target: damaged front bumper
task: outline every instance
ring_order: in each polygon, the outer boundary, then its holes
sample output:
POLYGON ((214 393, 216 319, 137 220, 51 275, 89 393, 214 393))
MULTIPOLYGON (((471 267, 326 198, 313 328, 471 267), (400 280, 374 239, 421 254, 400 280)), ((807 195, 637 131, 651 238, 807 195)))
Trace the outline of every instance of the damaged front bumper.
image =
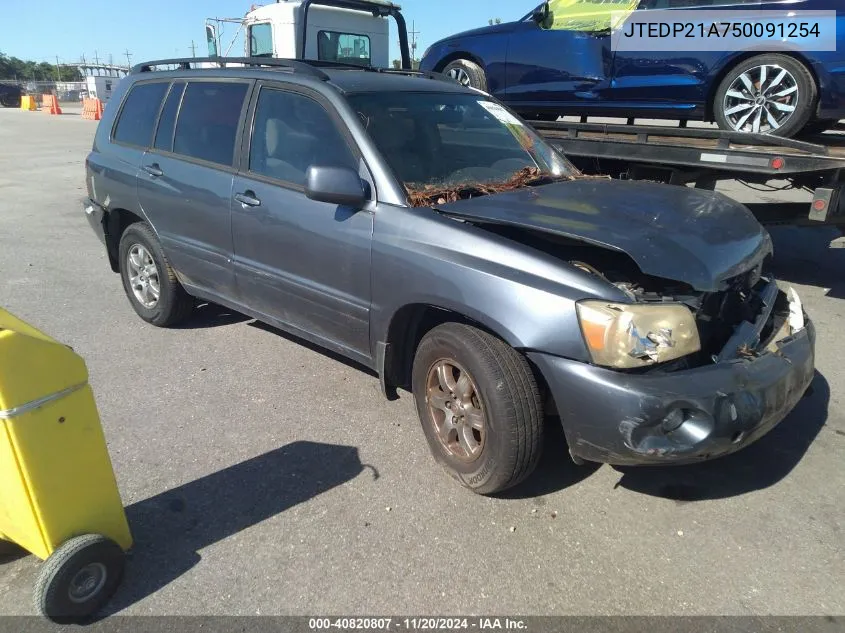
POLYGON ((530 353, 529 357, 541 371, 552 391, 573 458, 619 465, 658 463, 686 463, 706 460, 734 452, 757 440, 785 418, 805 393, 814 376, 815 330, 794 296, 792 303, 800 312, 790 320, 792 333, 770 344, 755 357, 720 357, 710 366, 671 372, 625 373, 541 353, 530 353))

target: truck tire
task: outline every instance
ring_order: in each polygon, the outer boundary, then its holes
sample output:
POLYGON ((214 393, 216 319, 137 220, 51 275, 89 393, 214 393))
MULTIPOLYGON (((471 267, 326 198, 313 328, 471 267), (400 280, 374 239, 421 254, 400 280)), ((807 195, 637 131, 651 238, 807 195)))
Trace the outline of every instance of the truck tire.
POLYGON ((444 67, 442 72, 449 76, 462 85, 487 92, 488 87, 487 80, 484 70, 477 64, 471 61, 464 59, 455 59, 444 67))
POLYGON ((21 104, 21 94, 10 94, 4 94, 0 99, 0 103, 3 107, 10 108, 19 108, 21 104))
POLYGON ((452 322, 435 327, 422 338, 415 355, 412 372, 412 388, 421 424, 433 455, 449 474, 475 493, 487 495, 499 492, 518 484, 533 472, 541 455, 543 439, 543 406, 536 381, 526 359, 502 340, 484 331, 466 324, 452 322))
POLYGON ((716 90, 712 107, 714 118, 720 129, 769 134, 786 137, 792 137, 801 131, 811 119, 818 101, 818 88, 812 75, 803 64, 789 56, 780 54, 766 54, 753 57, 743 61, 729 71, 716 90))
POLYGON ((145 321, 159 327, 168 327, 176 325, 190 315, 195 305, 193 298, 186 292, 179 282, 157 238, 149 226, 143 222, 137 222, 127 227, 120 239, 118 251, 119 268, 125 292, 136 313, 145 321))

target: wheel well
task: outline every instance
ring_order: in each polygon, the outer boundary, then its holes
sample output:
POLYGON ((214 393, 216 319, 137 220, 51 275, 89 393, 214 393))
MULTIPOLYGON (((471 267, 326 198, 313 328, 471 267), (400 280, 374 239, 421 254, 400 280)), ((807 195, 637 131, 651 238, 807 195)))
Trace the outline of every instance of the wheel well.
POLYGON ((442 72, 445 67, 453 61, 460 59, 464 59, 472 62, 478 65, 483 69, 486 67, 483 61, 474 55, 466 52, 454 52, 444 58, 435 66, 434 71, 437 72, 442 72))
MULTIPOLYGON (((706 120, 711 122, 714 121, 713 101, 719 86, 730 71, 740 64, 749 59, 765 54, 760 52, 748 52, 740 55, 722 69, 721 70, 711 84, 706 103, 706 120)), ((805 59, 797 55, 787 52, 778 52, 777 54, 783 55, 791 58, 805 67, 813 78, 818 91, 819 84, 819 80, 817 75, 811 64, 807 63, 805 59)))
POLYGON ((121 236, 128 226, 137 222, 144 222, 143 218, 130 211, 122 209, 112 209, 108 212, 104 226, 107 251, 111 268, 115 272, 119 272, 118 249, 121 236))
MULTIPOLYGON (((423 336, 437 326, 449 322, 464 323, 485 331, 504 340, 498 333, 473 319, 455 311, 428 304, 411 304, 403 307, 396 312, 389 326, 386 341, 390 351, 385 359, 385 383, 411 392, 411 382, 413 362, 416 350, 423 336)), ((528 361, 546 403, 547 411, 556 410, 553 401, 549 402, 550 392, 544 377, 534 364, 528 361)))

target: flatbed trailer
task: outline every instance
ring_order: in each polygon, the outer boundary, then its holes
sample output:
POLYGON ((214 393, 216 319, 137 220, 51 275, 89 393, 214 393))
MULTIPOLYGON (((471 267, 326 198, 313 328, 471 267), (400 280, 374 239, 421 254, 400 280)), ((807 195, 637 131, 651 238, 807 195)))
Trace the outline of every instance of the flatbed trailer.
POLYGON ((771 181, 788 181, 784 187, 770 189, 775 192, 788 188, 804 189, 812 194, 812 203, 802 203, 778 201, 746 204, 763 224, 845 225, 845 134, 833 132, 817 135, 801 140, 700 128, 557 121, 530 123, 540 134, 563 152, 579 169, 589 174, 608 174, 618 178, 655 181, 713 190, 720 181, 731 180, 764 186, 771 181))

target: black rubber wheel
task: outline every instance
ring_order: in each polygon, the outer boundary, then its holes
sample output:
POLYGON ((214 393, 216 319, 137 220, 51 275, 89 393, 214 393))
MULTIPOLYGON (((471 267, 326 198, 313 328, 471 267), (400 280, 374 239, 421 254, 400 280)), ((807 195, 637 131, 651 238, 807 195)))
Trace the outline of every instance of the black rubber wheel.
POLYGON ((0 99, 0 103, 3 107, 10 108, 19 108, 21 104, 21 96, 19 95, 15 96, 11 95, 6 95, 0 99))
POLYGON ((713 117, 721 129, 769 134, 786 137, 791 137, 799 133, 811 119, 818 103, 818 89, 813 76, 804 65, 791 57, 780 54, 766 54, 753 57, 743 61, 729 71, 716 90, 712 106, 713 117))
POLYGON ((166 327, 175 325, 187 318, 191 314, 196 302, 184 289, 179 282, 157 238, 146 223, 139 222, 128 226, 121 237, 118 250, 119 266, 125 292, 137 314, 147 322, 160 327, 166 327))
POLYGON ((412 386, 419 417, 427 440, 435 459, 464 486, 479 494, 494 494, 518 484, 533 472, 541 455, 543 436, 543 407, 537 384, 527 360, 502 340, 475 327, 458 323, 447 323, 430 330, 420 342, 413 363, 412 386))
POLYGON ((462 85, 487 92, 488 86, 487 79, 484 71, 477 63, 463 59, 458 59, 452 61, 443 68, 442 73, 450 77, 462 85))
POLYGON ((35 586, 35 606, 38 613, 55 622, 66 623, 83 621, 95 614, 112 597, 122 578, 125 562, 125 555, 120 546, 106 536, 90 534, 71 539, 55 550, 40 569, 35 586))

